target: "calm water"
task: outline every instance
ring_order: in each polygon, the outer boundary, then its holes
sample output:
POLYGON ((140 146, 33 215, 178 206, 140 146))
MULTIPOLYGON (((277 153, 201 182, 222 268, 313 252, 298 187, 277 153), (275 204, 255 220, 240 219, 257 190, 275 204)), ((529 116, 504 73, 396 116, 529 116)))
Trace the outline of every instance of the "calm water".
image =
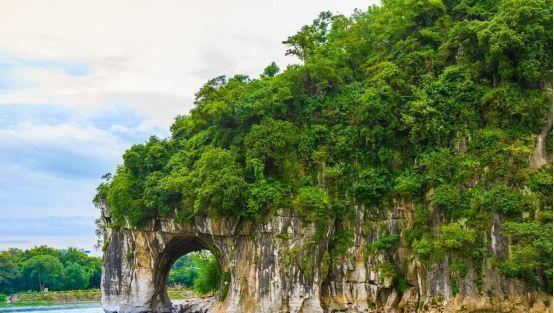
POLYGON ((38 313, 42 312, 49 313, 105 313, 101 308, 99 303, 88 303, 86 304, 73 304, 61 305, 43 306, 21 307, 0 307, 0 313, 38 313))

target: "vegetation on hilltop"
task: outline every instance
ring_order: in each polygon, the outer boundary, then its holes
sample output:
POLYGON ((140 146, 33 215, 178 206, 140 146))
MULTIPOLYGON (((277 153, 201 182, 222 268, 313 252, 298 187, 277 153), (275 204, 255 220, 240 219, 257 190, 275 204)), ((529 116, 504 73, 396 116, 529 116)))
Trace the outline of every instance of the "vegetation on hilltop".
MULTIPOLYGON (((238 75, 228 78, 221 76, 208 81, 196 94, 195 107, 188 115, 178 116, 171 128, 171 138, 161 139, 155 137, 126 151, 113 178, 100 185, 95 202, 106 199, 114 225, 139 226, 148 219, 167 216, 185 220, 197 215, 238 217, 255 221, 280 209, 292 211, 323 228, 333 221, 353 218, 354 205, 364 205, 366 210, 378 211, 388 208, 394 200, 402 199, 417 206, 413 228, 403 235, 416 256, 429 265, 446 253, 456 255, 461 262, 451 265, 462 273, 470 266, 480 267, 483 259, 492 259, 507 276, 521 278, 546 290, 552 287, 552 165, 548 164, 538 169, 529 167, 529 159, 535 148, 537 134, 543 130, 551 113, 552 41, 552 2, 544 0, 385 0, 383 4, 348 17, 324 12, 314 22, 286 40, 288 54, 297 56, 302 62, 282 71, 273 63, 257 78, 238 75), (511 252, 507 260, 494 260, 484 246, 495 214, 505 219, 503 233, 510 236, 511 252), (443 211, 448 222, 431 230, 429 221, 430 207, 443 211)), ((337 245, 349 238, 349 232, 337 223, 336 235, 337 245)), ((383 242, 369 248, 382 249, 394 246, 394 242, 383 242)), ((547 146, 552 147, 550 128, 547 146)))

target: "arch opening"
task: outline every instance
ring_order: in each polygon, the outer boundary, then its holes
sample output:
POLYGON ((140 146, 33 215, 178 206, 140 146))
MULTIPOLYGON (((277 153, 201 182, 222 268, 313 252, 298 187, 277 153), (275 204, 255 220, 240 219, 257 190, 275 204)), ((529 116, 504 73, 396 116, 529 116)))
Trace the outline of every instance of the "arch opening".
POLYGON ((173 304, 180 303, 180 300, 190 298, 197 295, 202 296, 214 294, 219 291, 221 286, 222 274, 223 272, 214 254, 209 250, 202 250, 187 253, 176 260, 171 267, 166 283, 169 297, 173 304))
POLYGON ((216 245, 209 241, 198 237, 177 237, 169 242, 162 253, 156 277, 156 282, 155 286, 156 290, 155 295, 161 302, 166 307, 179 304, 187 298, 209 296, 222 302, 226 298, 230 285, 230 276, 226 260, 220 249, 216 245))

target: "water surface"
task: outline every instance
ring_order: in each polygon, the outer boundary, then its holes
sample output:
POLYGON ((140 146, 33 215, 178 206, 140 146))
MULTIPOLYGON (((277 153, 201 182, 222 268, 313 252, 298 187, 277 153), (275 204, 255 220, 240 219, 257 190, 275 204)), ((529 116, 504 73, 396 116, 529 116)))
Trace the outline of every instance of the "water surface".
POLYGON ((0 307, 0 313, 38 313, 42 312, 49 313, 105 313, 101 308, 100 303, 87 303, 85 304, 68 304, 60 305, 38 306, 26 306, 0 307))

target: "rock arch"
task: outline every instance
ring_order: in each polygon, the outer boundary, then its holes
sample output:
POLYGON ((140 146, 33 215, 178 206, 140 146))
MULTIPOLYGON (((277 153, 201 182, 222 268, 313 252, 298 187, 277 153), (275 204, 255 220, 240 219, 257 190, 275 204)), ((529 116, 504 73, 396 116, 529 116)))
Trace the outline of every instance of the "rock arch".
POLYGON ((170 219, 164 219, 150 222, 139 230, 128 228, 108 228, 105 235, 104 270, 102 281, 102 303, 105 310, 111 312, 171 312, 172 305, 167 294, 166 287, 167 278, 171 265, 181 256, 191 252, 207 249, 216 255, 222 269, 228 271, 229 265, 227 241, 228 237, 217 231, 213 224, 204 225, 177 223, 170 219))
POLYGON ((159 307, 168 308, 172 305, 167 293, 167 279, 172 265, 178 258, 191 252, 195 252, 203 250, 210 250, 215 256, 223 272, 228 272, 229 268, 229 264, 227 259, 220 249, 218 244, 214 240, 201 237, 193 236, 189 234, 176 234, 170 237, 159 257, 158 266, 154 269, 153 278, 154 289, 153 298, 158 299, 161 304, 159 307))
POLYGON ((223 271, 230 274, 229 288, 225 299, 217 304, 215 312, 322 312, 319 296, 321 283, 319 266, 312 266, 321 262, 321 248, 326 244, 320 244, 314 249, 315 255, 310 258, 309 271, 300 271, 303 245, 312 238, 315 229, 311 226, 306 227, 298 217, 275 216, 266 222, 255 225, 234 219, 219 218, 215 219, 198 217, 190 222, 180 223, 172 219, 159 219, 148 223, 140 229, 120 227, 116 228, 106 227, 103 264, 104 268, 102 279, 102 306, 106 312, 132 313, 141 312, 170 312, 172 308, 165 289, 168 271, 175 260, 186 253, 207 248, 215 254, 223 271), (309 278, 304 272, 310 272, 309 278))

